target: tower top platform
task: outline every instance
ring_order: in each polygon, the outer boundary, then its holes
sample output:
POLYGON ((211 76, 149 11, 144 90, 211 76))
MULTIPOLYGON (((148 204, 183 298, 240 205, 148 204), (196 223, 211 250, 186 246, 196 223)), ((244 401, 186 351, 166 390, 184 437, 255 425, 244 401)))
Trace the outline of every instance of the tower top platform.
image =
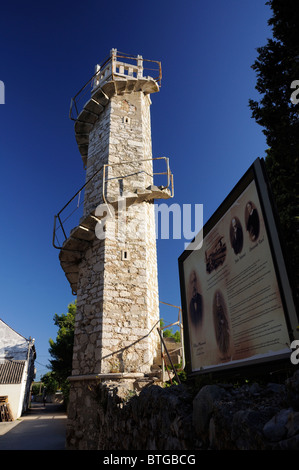
POLYGON ((147 94, 159 91, 162 77, 161 62, 152 60, 144 59, 141 55, 131 56, 125 53, 118 52, 117 49, 112 49, 109 57, 100 65, 96 65, 92 83, 93 88, 92 93, 94 93, 98 87, 101 87, 110 81, 115 80, 121 83, 125 79, 130 79, 130 86, 125 89, 117 86, 113 91, 118 94, 123 92, 134 91, 142 91, 147 94), (148 82, 149 82, 148 86, 143 86, 148 82), (150 75, 144 75, 150 72, 150 75))
POLYGON ((158 92, 161 86, 162 74, 161 62, 153 60, 145 59, 140 55, 134 56, 124 53, 118 52, 117 49, 112 49, 109 56, 100 64, 96 65, 94 74, 71 100, 69 116, 71 120, 75 121, 75 135, 84 165, 86 164, 89 137, 88 139, 89 132, 111 98, 115 95, 122 95, 135 92, 142 92, 146 95, 158 92), (145 75, 148 73, 152 75, 145 75))

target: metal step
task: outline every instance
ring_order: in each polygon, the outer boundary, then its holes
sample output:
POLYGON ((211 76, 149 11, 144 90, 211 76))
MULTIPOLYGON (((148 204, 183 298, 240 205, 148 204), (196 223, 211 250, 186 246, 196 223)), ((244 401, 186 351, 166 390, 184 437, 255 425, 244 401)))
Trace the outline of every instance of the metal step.
POLYGON ((78 120, 82 122, 94 124, 98 118, 100 116, 84 108, 83 109, 78 116, 78 120))
MULTIPOLYGON (((95 209, 87 216, 81 218, 78 226, 71 230, 70 235, 63 244, 59 255, 60 263, 71 286, 73 293, 76 293, 79 271, 79 265, 85 252, 90 246, 91 242, 96 238, 95 229, 97 223, 101 221, 101 217, 95 215, 95 209)), ((127 207, 135 203, 139 203, 156 199, 167 199, 171 197, 171 191, 167 188, 162 188, 152 185, 144 189, 138 189, 133 192, 125 192, 121 198, 122 198, 127 207)), ((118 211, 120 195, 106 200, 108 204, 111 204, 115 212, 118 211)), ((120 207, 124 207, 122 203, 120 207)))
POLYGON ((92 93, 91 97, 101 105, 104 107, 108 104, 109 100, 109 98, 106 93, 101 89, 103 88, 96 88, 96 89, 92 91, 92 93))
POLYGON ((77 291, 77 287, 79 272, 79 265, 85 252, 90 245, 90 243, 95 237, 95 226, 98 221, 93 218, 93 214, 90 215, 81 219, 80 224, 71 231, 70 235, 63 245, 59 255, 60 264, 65 273, 65 275, 71 286, 74 295, 77 291))
POLYGON ((77 120, 75 123, 74 127, 75 131, 75 134, 87 134, 92 130, 93 126, 93 124, 91 123, 84 122, 77 120))
POLYGON ((104 110, 104 106, 103 106, 97 101, 93 98, 92 98, 84 105, 84 109, 95 114, 99 116, 103 111, 104 110))

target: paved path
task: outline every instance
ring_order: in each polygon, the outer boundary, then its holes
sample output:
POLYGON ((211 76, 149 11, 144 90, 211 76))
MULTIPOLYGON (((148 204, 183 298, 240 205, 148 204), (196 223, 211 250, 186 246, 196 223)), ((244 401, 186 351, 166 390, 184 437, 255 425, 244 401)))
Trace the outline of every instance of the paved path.
POLYGON ((31 409, 23 416, 18 420, 8 423, 0 423, 0 450, 65 450, 65 441, 66 421, 67 417, 61 406, 53 404, 46 404, 45 408, 42 404, 37 403, 33 403, 31 409))

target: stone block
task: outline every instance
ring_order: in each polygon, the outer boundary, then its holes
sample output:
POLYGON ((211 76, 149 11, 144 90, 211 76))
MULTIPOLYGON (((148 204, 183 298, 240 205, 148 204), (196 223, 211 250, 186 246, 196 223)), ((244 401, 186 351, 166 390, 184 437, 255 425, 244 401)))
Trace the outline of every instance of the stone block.
POLYGON ((209 427, 209 422, 212 415, 215 400, 221 400, 224 394, 223 389, 215 385, 205 385, 199 392, 196 396, 193 402, 193 424, 196 432, 198 436, 204 438, 207 434, 209 427))

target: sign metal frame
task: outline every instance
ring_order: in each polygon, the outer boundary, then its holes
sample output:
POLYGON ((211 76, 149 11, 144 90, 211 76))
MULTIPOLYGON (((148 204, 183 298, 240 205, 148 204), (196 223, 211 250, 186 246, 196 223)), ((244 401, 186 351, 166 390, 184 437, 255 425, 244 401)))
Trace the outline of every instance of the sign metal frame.
MULTIPOLYGON (((298 324, 298 319, 289 271, 287 266, 279 233, 279 226, 277 214, 274 205, 269 182, 266 173, 264 161, 258 158, 254 162, 228 195, 204 226, 201 233, 197 235, 190 246, 195 247, 196 238, 204 241, 218 223, 253 181, 255 183, 270 251, 272 258, 276 279, 279 290, 290 345, 294 339, 299 339, 298 324)), ((191 320, 188 312, 185 269, 185 263, 195 251, 187 247, 178 259, 183 321, 184 327, 184 341, 186 365, 186 371, 189 376, 217 372, 235 372, 246 369, 255 368, 262 366, 276 364, 281 362, 290 361, 291 350, 279 353, 250 358, 250 356, 243 360, 229 361, 222 363, 206 365, 202 367, 194 366, 189 325, 191 320)), ((206 267, 200 265, 201 272, 206 267)))

